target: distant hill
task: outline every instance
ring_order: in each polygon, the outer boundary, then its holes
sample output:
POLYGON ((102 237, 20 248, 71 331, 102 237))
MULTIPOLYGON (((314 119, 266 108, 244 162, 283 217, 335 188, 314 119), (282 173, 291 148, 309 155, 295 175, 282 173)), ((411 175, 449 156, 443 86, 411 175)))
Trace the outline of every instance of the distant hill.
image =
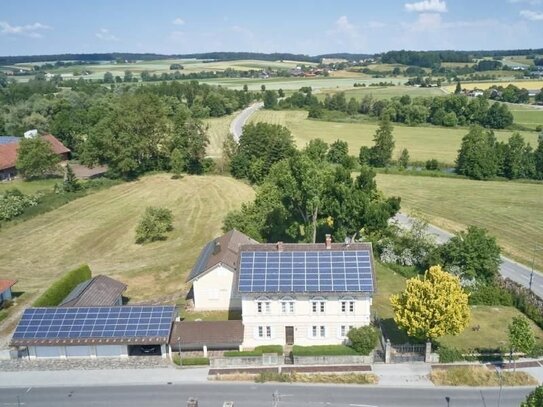
POLYGON ((233 52, 215 52, 184 54, 128 53, 117 52, 109 53, 75 54, 34 55, 12 56, 0 56, 0 65, 9 65, 19 63, 55 61, 82 61, 86 62, 113 61, 117 60, 122 61, 171 59, 188 59, 231 60, 252 59, 269 61, 286 60, 305 62, 320 62, 322 58, 344 59, 354 61, 374 57, 381 57, 383 62, 400 63, 424 66, 442 62, 459 62, 470 61, 474 58, 520 55, 543 55, 543 49, 519 49, 517 50, 496 50, 462 51, 447 50, 435 51, 392 51, 376 54, 331 53, 312 56, 303 54, 279 53, 233 52))

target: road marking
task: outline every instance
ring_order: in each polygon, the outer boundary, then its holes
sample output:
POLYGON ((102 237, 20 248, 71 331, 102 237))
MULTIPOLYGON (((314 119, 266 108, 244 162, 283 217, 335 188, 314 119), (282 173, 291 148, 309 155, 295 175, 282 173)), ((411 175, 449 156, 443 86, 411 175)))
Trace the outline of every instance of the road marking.
POLYGON ((29 387, 26 392, 27 393, 29 393, 32 389, 32 387, 29 387))
POLYGON ((354 407, 379 407, 375 405, 360 404, 349 404, 349 406, 354 407))

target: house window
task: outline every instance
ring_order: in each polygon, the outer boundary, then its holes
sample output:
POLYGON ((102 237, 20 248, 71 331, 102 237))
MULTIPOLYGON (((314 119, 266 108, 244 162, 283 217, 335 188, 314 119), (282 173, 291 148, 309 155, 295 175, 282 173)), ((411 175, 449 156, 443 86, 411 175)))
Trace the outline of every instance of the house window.
POLYGON ((326 337, 326 327, 324 326, 312 326, 312 328, 311 333, 313 338, 315 338, 322 337, 322 338, 326 337))
POLYGON ((353 313, 354 311, 355 301, 353 300, 342 300, 341 303, 341 312, 346 313, 346 312, 353 313))
POLYGON ((349 312, 354 312, 354 308, 355 302, 353 301, 349 301, 349 312))
POLYGON ((342 325, 340 331, 340 336, 343 337, 347 337, 348 332, 355 327, 351 325, 342 325))
POLYGON ((258 337, 261 338, 271 338, 271 326, 258 326, 258 337))
POLYGON ((289 298, 286 298, 281 301, 281 309, 282 313, 294 313, 294 302, 293 300, 289 298))
POLYGON ((257 312, 260 313, 270 313, 271 309, 271 303, 268 301, 257 301, 257 312))
POLYGON ((313 299, 312 302, 312 312, 315 313, 324 313, 325 311, 325 301, 322 299, 313 299))

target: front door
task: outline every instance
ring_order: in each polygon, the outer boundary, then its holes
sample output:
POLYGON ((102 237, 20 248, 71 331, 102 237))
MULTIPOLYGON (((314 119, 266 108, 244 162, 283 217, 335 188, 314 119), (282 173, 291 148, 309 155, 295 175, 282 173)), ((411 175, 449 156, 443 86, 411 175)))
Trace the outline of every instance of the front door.
POLYGON ((294 343, 294 327, 292 326, 286 326, 285 329, 286 344, 289 345, 293 345, 294 343))

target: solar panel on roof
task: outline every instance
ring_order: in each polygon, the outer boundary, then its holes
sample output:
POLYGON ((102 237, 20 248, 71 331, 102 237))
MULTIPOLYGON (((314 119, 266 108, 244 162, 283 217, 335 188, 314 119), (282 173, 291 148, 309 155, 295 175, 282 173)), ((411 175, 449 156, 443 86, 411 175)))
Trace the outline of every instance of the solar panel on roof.
POLYGON ((374 292, 371 262, 371 255, 369 250, 344 251, 284 252, 241 252, 238 288, 240 292, 261 292, 265 293, 278 292, 374 292))
POLYGON ((122 307, 86 307, 64 308, 30 308, 25 310, 12 339, 25 339, 104 338, 165 337, 169 335, 172 322, 175 316, 175 306, 150 307, 144 306, 124 306, 122 307))

